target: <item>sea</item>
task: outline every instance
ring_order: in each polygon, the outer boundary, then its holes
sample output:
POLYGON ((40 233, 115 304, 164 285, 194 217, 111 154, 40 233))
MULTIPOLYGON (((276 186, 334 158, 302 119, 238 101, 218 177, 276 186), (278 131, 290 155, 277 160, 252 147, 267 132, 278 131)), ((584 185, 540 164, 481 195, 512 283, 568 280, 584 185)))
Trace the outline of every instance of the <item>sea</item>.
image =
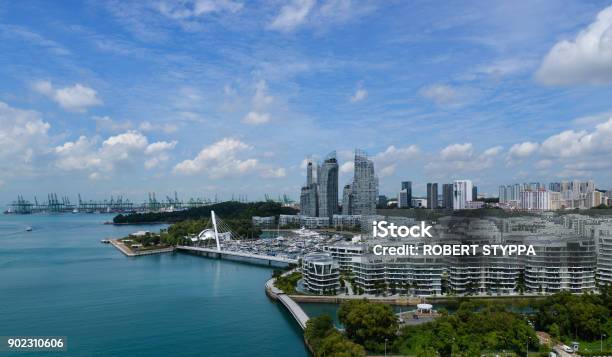
MULTIPOLYGON (((164 225, 122 226, 102 224, 112 219, 112 215, 92 214, 36 215, 0 215, 0 336, 65 336, 67 351, 45 355, 87 356, 308 356, 300 328, 283 306, 272 301, 264 293, 264 283, 272 274, 271 268, 178 253, 133 257, 126 257, 111 245, 101 243, 101 239, 122 237, 139 230, 158 231, 164 225)), ((0 352, 0 355, 25 355, 21 352, 0 352)), ((26 355, 42 354, 33 352, 26 355)))

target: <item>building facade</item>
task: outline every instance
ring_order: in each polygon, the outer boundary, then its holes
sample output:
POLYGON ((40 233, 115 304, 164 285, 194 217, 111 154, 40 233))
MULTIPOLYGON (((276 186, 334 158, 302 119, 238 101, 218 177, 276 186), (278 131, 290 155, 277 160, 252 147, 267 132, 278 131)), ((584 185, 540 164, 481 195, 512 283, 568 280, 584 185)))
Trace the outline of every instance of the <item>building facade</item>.
POLYGON ((376 205, 378 197, 378 180, 374 170, 374 163, 369 159, 365 153, 358 151, 355 152, 354 167, 354 175, 352 187, 353 199, 353 203, 352 214, 359 215, 371 215, 376 214, 376 205))

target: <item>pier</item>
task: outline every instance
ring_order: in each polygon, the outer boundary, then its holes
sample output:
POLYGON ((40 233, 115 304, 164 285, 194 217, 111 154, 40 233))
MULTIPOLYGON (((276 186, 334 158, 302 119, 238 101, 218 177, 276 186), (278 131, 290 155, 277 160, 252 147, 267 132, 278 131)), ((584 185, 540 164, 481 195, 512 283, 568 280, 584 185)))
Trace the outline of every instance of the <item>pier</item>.
POLYGON ((256 254, 220 250, 209 248, 190 246, 184 246, 180 245, 175 248, 179 251, 208 257, 218 259, 223 259, 262 265, 276 267, 287 267, 293 264, 297 264, 297 260, 273 256, 260 255, 256 254))

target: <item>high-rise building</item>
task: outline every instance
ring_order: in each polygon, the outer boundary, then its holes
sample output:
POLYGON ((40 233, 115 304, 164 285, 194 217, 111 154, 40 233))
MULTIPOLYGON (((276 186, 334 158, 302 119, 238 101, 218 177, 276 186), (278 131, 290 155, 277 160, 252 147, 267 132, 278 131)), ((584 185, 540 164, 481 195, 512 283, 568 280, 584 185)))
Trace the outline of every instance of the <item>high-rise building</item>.
POLYGON ((408 201, 408 196, 407 189, 401 189, 398 195, 397 204, 398 209, 399 208, 409 208, 411 205, 410 201, 408 201))
POLYGON ((471 201, 476 201, 478 197, 478 193, 477 186, 473 186, 472 189, 472 193, 471 197, 472 197, 471 201))
POLYGON ((318 180, 318 200, 319 206, 318 217, 328 217, 332 219, 333 215, 338 213, 338 175, 339 169, 335 151, 328 155, 318 169, 317 182, 318 180))
POLYGON ((314 169, 312 161, 308 160, 307 167, 307 181, 306 185, 301 188, 300 198, 300 202, 301 214, 305 216, 316 217, 318 214, 318 192, 317 185, 314 181, 313 176, 314 169))
POLYGON ((453 209, 466 209, 468 201, 472 201, 472 180, 456 180, 453 184, 453 209))
POLYGON ((380 208, 386 208, 388 203, 388 199, 386 195, 379 195, 378 197, 378 201, 377 206, 380 208))
POLYGON ((432 209, 433 209, 437 208, 438 204, 438 184, 436 183, 427 183, 427 208, 432 209))
POLYGON ((342 215, 352 215, 353 198, 352 187, 350 184, 346 184, 348 185, 345 185, 343 190, 342 207, 342 215))
POLYGON ((406 190, 408 206, 403 207, 403 208, 407 208, 411 207, 412 195, 412 182, 410 181, 405 181, 401 182, 401 190, 406 190))
POLYGON ((374 163, 368 159, 366 153, 356 150, 354 162, 354 175, 352 188, 353 194, 353 204, 352 213, 355 215, 372 215, 376 214, 376 206, 378 195, 378 180, 374 170, 374 163))
POLYGON ((442 206, 447 209, 452 209, 453 207, 453 184, 443 184, 442 189, 442 206))

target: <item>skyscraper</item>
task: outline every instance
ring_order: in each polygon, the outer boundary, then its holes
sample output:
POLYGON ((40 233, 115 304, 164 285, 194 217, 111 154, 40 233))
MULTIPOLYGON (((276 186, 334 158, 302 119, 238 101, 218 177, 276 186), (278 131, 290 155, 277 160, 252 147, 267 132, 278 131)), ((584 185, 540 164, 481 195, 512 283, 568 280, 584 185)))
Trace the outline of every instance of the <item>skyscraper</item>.
POLYGON ((473 186, 472 188, 471 201, 476 201, 478 196, 478 193, 477 186, 473 186))
POLYGON ((363 152, 356 150, 355 152, 354 167, 354 175, 352 188, 353 196, 353 204, 352 213, 356 215, 372 215, 376 214, 376 206, 378 195, 378 179, 375 174, 373 162, 367 158, 367 155, 363 152))
POLYGON ((471 180, 456 180, 453 184, 453 209, 466 209, 467 203, 468 201, 472 201, 472 184, 471 180))
POLYGON ((319 217, 329 217, 331 221, 333 214, 338 214, 338 163, 336 157, 336 152, 334 151, 327 156, 322 164, 319 166, 317 179, 318 183, 319 217))
POLYGON ((342 207, 342 214, 345 215, 352 215, 353 198, 352 187, 350 184, 346 184, 348 185, 345 185, 343 190, 342 207))
POLYGON ((437 208, 438 204, 438 184, 436 183, 427 183, 427 208, 432 209, 433 209, 437 208))
POLYGON ((443 198, 442 199, 443 207, 447 209, 453 209, 453 184, 443 184, 442 189, 442 194, 443 198))
POLYGON ((410 181, 404 181, 402 182, 401 183, 401 190, 406 190, 406 198, 408 203, 407 206, 401 208, 410 208, 412 205, 412 182, 410 181))
POLYGON ((316 217, 318 214, 318 194, 317 185, 314 181, 313 176, 314 169, 312 161, 308 160, 307 167, 307 181, 306 185, 301 188, 300 198, 300 202, 301 214, 307 216, 316 217))

